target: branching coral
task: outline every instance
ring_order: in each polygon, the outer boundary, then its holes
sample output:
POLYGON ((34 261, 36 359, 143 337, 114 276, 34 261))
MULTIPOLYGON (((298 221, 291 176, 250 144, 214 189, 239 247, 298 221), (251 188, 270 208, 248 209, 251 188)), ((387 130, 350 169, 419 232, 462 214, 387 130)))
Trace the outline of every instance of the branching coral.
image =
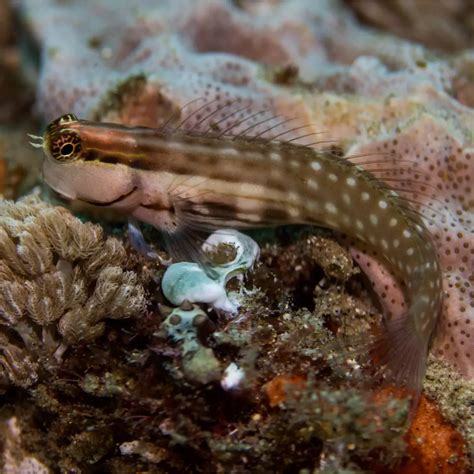
POLYGON ((37 363, 40 358, 54 354, 59 357, 67 345, 91 341, 103 334, 105 326, 104 318, 120 319, 139 314, 145 310, 144 289, 135 273, 122 268, 126 261, 126 253, 120 241, 114 238, 105 238, 101 226, 81 222, 63 208, 50 206, 31 196, 18 202, 0 201, 0 315, 4 330, 0 335, 1 356, 0 357, 2 384, 12 383, 21 386, 30 386, 37 378, 37 363))

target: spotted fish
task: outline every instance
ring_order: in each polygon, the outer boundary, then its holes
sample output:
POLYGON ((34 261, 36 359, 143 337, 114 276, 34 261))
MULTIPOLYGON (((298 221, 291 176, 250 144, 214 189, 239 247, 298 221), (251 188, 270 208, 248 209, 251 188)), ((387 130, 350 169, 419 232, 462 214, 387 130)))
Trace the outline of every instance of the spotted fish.
POLYGON ((408 208, 400 196, 372 174, 349 160, 294 143, 260 138, 242 133, 232 136, 224 133, 196 132, 166 127, 155 129, 86 121, 69 114, 56 119, 47 128, 41 143, 46 156, 43 165, 43 176, 47 184, 64 198, 115 209, 162 230, 169 238, 173 248, 192 253, 194 237, 197 231, 226 227, 238 228, 300 223, 320 225, 355 238, 376 252, 381 262, 395 274, 403 285, 406 302, 403 313, 385 320, 384 333, 377 343, 383 350, 378 360, 394 378, 419 392, 430 342, 438 319, 442 302, 442 279, 435 249, 430 234, 417 213, 408 208))

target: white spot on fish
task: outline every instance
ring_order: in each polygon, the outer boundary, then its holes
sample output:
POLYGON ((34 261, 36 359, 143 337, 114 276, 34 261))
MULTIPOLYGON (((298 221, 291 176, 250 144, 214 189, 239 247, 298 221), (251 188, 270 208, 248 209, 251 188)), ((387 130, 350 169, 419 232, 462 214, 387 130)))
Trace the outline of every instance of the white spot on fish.
POLYGON ((364 228, 364 225, 358 218, 355 223, 356 223, 356 227, 360 229, 361 230, 365 229, 364 228))
POLYGON ((318 182, 312 179, 309 179, 307 182, 308 186, 313 189, 315 189, 315 190, 319 188, 319 186, 318 182))
POLYGON ((327 202, 325 205, 325 209, 329 212, 333 214, 336 214, 337 212, 337 207, 331 202, 327 202))
POLYGON ((313 161, 315 162, 312 162, 310 166, 311 166, 312 169, 316 171, 320 171, 322 169, 321 164, 317 161, 313 161))
POLYGON ((392 227, 396 226, 398 222, 399 221, 395 218, 391 218, 389 222, 389 225, 392 227))
POLYGON ((394 248, 398 248, 400 244, 400 243, 399 239, 394 239, 393 242, 393 246, 394 248))
POLYGON ((346 183, 350 186, 352 187, 356 186, 356 181, 353 177, 349 177, 346 179, 346 183))
POLYGON ((370 218, 369 216, 370 221, 373 225, 377 225, 378 223, 378 219, 376 215, 374 214, 370 214, 370 218))
POLYGON ((329 180, 331 180, 333 182, 337 182, 338 180, 338 178, 335 174, 331 173, 328 176, 329 180))
POLYGON ((259 214, 245 213, 237 213, 236 215, 236 219, 245 221, 245 220, 256 223, 261 222, 261 217, 259 214))
POLYGON ((261 155, 262 156, 260 153, 252 152, 247 152, 249 153, 245 153, 245 157, 250 159, 257 160, 261 159, 261 155))
POLYGON ((221 153, 225 155, 228 155, 235 156, 239 154, 238 150, 237 150, 234 148, 223 148, 225 149, 221 149, 220 152, 221 153))
POLYGON ((350 205, 351 201, 351 199, 349 195, 350 194, 344 193, 343 192, 342 198, 343 196, 343 201, 348 205, 350 205))
POLYGON ((381 209, 386 209, 388 206, 387 202, 383 200, 380 200, 378 204, 381 209))
POLYGON ((282 158, 280 154, 275 152, 271 152, 270 155, 270 159, 277 162, 281 161, 282 158))
MULTIPOLYGON (((183 149, 185 145, 182 143, 174 141, 169 141, 165 145, 164 144, 165 148, 174 150, 179 151, 183 149)), ((160 145, 162 145, 161 142, 160 145)))
POLYGON ((371 198, 370 197, 369 193, 365 192, 362 192, 361 197, 363 201, 367 201, 371 198))
POLYGON ((414 249, 410 247, 406 252, 406 254, 410 256, 414 254, 414 249))
POLYGON ((299 196, 298 193, 294 192, 290 192, 289 191, 288 196, 291 201, 297 201, 299 200, 299 196))
POLYGON ((410 231, 406 229, 403 232, 403 236, 406 238, 410 238, 412 235, 410 231))

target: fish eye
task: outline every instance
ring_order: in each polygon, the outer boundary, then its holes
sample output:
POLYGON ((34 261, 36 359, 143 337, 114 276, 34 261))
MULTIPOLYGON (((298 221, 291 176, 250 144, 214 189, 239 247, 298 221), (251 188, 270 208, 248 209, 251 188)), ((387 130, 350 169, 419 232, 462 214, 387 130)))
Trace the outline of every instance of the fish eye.
POLYGON ((61 146, 60 151, 61 156, 66 157, 70 155, 74 152, 74 146, 70 143, 65 143, 65 144, 61 146))
POLYGON ((50 152, 52 157, 56 160, 62 162, 70 162, 80 157, 82 149, 81 139, 78 134, 72 131, 65 131, 60 133, 51 140, 50 145, 50 152))

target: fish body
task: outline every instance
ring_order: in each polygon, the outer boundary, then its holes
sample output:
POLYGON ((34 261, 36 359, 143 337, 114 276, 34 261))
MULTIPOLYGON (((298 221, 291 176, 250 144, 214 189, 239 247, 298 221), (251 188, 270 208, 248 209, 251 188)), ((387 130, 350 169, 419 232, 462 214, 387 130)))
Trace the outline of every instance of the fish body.
POLYGON ((378 259, 398 277, 404 286, 407 303, 403 314, 386 321, 383 364, 387 365, 398 380, 403 380, 409 385, 420 385, 430 341, 437 322, 442 302, 442 279, 434 245, 427 229, 417 214, 409 209, 395 192, 367 171, 348 160, 304 146, 245 136, 230 136, 165 129, 156 129, 90 122, 66 115, 48 125, 42 143, 46 154, 42 171, 46 183, 62 196, 98 206, 114 208, 160 229, 170 236, 186 234, 188 230, 253 227, 295 223, 320 225, 354 237, 376 252, 378 259))

